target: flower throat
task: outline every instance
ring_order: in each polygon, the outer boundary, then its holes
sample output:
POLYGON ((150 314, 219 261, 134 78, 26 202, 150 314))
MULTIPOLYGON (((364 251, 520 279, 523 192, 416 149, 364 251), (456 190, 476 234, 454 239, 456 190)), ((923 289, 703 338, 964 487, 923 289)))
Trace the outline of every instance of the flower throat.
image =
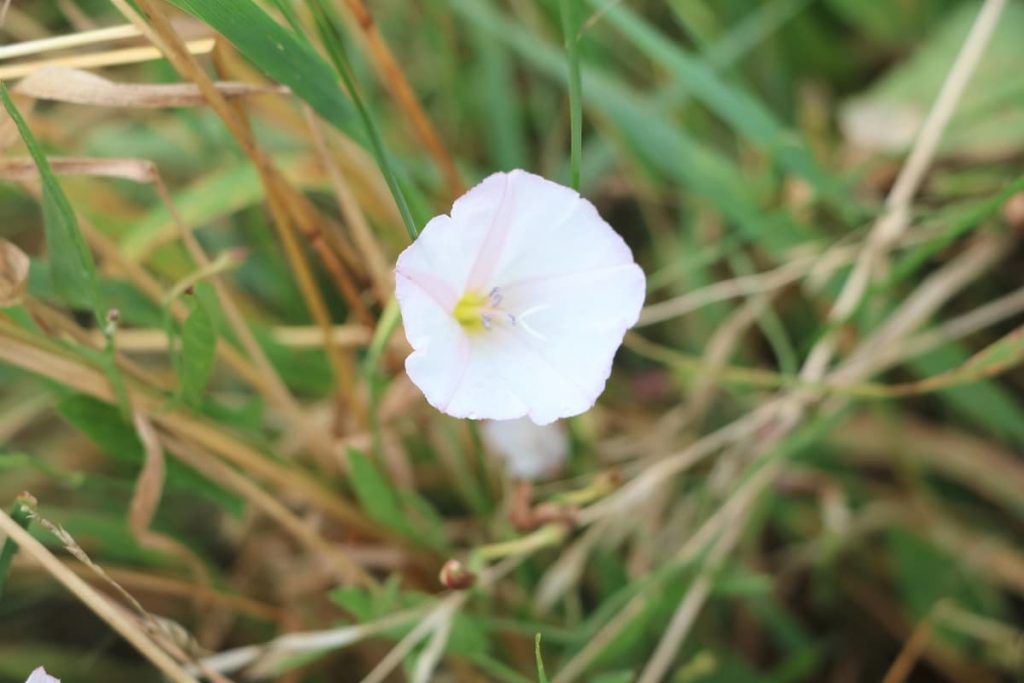
POLYGON ((502 297, 497 288, 493 288, 487 295, 467 291, 456 304, 452 312, 453 317, 466 331, 492 330, 497 320, 505 320, 514 326, 517 322, 514 315, 500 308, 502 297))

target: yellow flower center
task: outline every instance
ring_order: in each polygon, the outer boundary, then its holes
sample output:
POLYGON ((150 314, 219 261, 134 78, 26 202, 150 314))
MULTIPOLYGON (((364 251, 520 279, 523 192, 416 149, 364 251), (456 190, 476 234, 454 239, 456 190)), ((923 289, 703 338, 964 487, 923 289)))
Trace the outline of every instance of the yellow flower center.
POLYGON ((484 329, 484 314, 490 303, 488 296, 477 293, 470 292, 463 295, 461 299, 456 303, 452 314, 455 319, 465 330, 470 331, 484 329))
POLYGON ((456 321, 467 331, 491 330, 496 323, 516 325, 516 316, 504 310, 500 306, 503 297, 499 292, 498 288, 494 288, 486 295, 475 292, 469 292, 463 295, 453 309, 452 314, 456 321))

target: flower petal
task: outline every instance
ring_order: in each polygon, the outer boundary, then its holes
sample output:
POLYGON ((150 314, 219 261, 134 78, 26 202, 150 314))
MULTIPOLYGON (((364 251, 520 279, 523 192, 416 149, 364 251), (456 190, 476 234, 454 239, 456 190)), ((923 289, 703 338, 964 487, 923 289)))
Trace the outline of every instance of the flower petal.
POLYGON ((568 457, 569 447, 568 435, 562 424, 556 423, 540 426, 527 419, 523 418, 514 420, 485 421, 481 429, 481 435, 488 447, 505 461, 507 471, 514 477, 529 480, 534 480, 551 473, 562 465, 568 457))
POLYGON ((396 296, 400 306, 406 336, 414 351, 406 360, 406 371, 410 378, 421 390, 431 404, 440 410, 446 411, 452 395, 459 384, 468 362, 468 344, 464 332, 448 311, 416 281, 397 271, 396 276, 396 296))
MULTIPOLYGON (((514 329, 520 344, 543 358, 551 374, 561 377, 563 386, 575 388, 579 401, 566 402, 564 411, 554 417, 567 417, 589 409, 603 391, 611 370, 613 358, 626 332, 637 320, 645 295, 645 278, 639 267, 633 263, 542 280, 507 288, 503 292, 510 309, 522 311, 514 329)), ((554 397, 539 392, 553 392, 552 381, 545 387, 534 385, 534 398, 523 398, 539 406, 549 403, 554 397)))
POLYGON ((40 666, 34 670, 26 681, 26 683, 60 683, 60 679, 49 675, 44 668, 40 666))
POLYGON ((619 235, 602 219, 593 205, 572 190, 538 176, 522 171, 513 171, 510 175, 510 198, 508 202, 512 215, 502 258, 496 265, 490 285, 502 287, 521 282, 634 262, 631 251, 619 235))
POLYGON ((451 214, 438 216, 429 221, 415 241, 401 253, 396 266, 396 272, 418 282, 431 283, 426 286, 439 294, 438 283, 446 283, 448 295, 455 298, 465 291, 466 284, 500 205, 506 183, 505 174, 498 173, 490 176, 454 202, 451 214))
POLYGON ((456 417, 479 419, 507 420, 527 416, 537 424, 547 424, 561 417, 579 414, 593 405, 594 399, 551 364, 543 355, 522 341, 514 330, 497 330, 493 333, 474 334, 469 340, 469 360, 445 412, 456 417))

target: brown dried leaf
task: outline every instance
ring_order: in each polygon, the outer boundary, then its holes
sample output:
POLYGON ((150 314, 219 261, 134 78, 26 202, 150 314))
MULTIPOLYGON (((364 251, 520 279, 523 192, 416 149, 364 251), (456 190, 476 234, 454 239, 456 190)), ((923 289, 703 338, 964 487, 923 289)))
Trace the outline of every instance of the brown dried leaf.
MULTIPOLYGON (((212 585, 211 577, 199 557, 187 547, 170 537, 149 528, 161 501, 166 476, 166 464, 162 444, 154 426, 147 415, 137 409, 133 416, 133 423, 144 450, 145 457, 143 467, 138 477, 129 509, 128 525, 141 547, 177 558, 188 568, 198 583, 205 589, 210 589, 212 585)), ((209 598, 196 596, 196 606, 204 604, 209 598)))
POLYGON ((165 463, 163 450, 155 430, 148 418, 141 412, 136 411, 133 420, 138 436, 144 447, 145 459, 143 468, 138 478, 130 506, 129 517, 129 526, 137 538, 145 536, 162 497, 165 475, 165 463))
POLYGON ((12 307, 20 304, 27 288, 30 263, 30 259, 22 250, 12 243, 6 240, 0 240, 0 308, 12 307))
MULTIPOLYGON (((54 174, 60 176, 81 175, 97 177, 118 178, 140 183, 151 183, 156 180, 157 174, 154 164, 148 160, 127 158, 117 159, 77 158, 47 157, 54 174)), ((33 159, 26 157, 0 159, 0 180, 15 182, 34 181, 38 179, 38 171, 33 159)))
MULTIPOLYGON (((205 101, 197 86, 189 83, 173 84, 134 84, 114 82, 87 71, 62 67, 47 67, 34 72, 22 79, 12 90, 16 93, 37 99, 50 100, 77 104, 116 107, 143 108, 186 107, 202 105, 205 101)), ((287 93, 289 89, 279 86, 264 86, 233 82, 221 82, 214 85, 225 97, 241 97, 255 94, 276 93, 287 93)))

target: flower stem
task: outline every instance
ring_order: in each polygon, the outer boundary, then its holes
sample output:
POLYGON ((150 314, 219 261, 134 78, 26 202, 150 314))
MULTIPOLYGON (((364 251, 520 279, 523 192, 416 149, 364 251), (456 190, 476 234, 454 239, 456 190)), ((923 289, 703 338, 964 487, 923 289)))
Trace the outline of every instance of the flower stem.
POLYGON ((565 47, 568 61, 569 77, 570 135, 571 135, 570 152, 571 186, 579 192, 580 186, 580 170, 582 147, 582 91, 578 48, 579 44, 578 25, 575 5, 578 0, 560 0, 560 7, 565 47))
POLYGON ((548 524, 529 534, 509 541, 482 546, 473 551, 470 565, 475 566, 480 563, 511 556, 525 555, 542 548, 556 545, 562 542, 569 532, 564 524, 548 524))

